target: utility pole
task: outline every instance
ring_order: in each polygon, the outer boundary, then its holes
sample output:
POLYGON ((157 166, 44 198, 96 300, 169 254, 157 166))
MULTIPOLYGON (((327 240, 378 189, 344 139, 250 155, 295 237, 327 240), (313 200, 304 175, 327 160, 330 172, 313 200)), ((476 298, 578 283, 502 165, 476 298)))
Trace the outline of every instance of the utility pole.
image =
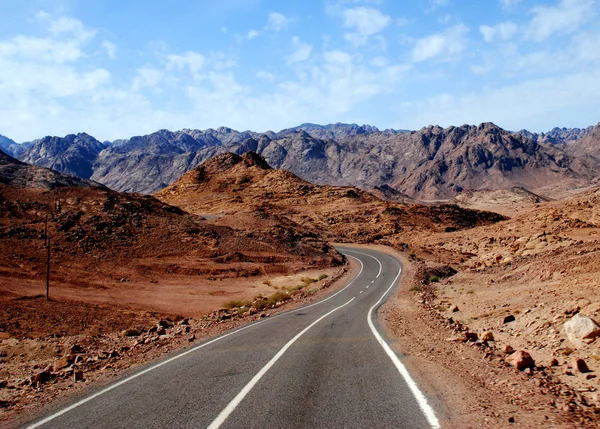
POLYGON ((51 254, 50 241, 48 223, 48 214, 46 214, 45 225, 45 246, 47 251, 46 254, 46 300, 49 301, 49 292, 50 272, 50 258, 51 254))

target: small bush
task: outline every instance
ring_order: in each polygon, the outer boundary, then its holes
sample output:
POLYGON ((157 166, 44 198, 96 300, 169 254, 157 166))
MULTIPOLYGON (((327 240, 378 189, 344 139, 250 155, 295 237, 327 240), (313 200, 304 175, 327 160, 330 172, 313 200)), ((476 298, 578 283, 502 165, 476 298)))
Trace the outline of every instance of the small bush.
POLYGON ((474 290, 472 289, 470 289, 465 293, 470 294, 474 294, 474 290))
POLYGON ((415 292, 421 292, 421 290, 422 290, 420 285, 414 285, 408 290, 415 292))
POLYGON ((251 302, 246 300, 231 300, 222 305, 224 306, 223 307, 227 309, 232 309, 236 308, 247 307, 251 305, 251 302))
POLYGON ((268 307, 269 306, 268 301, 266 298, 262 298, 254 303, 253 306, 255 308, 258 310, 262 310, 268 307))
POLYGON ((322 280, 328 278, 328 275, 326 274, 321 274, 318 278, 318 280, 322 280))
POLYGON ((436 276, 437 275, 433 275, 429 277, 429 282, 432 283, 438 282, 440 281, 440 277, 436 276))
POLYGON ((317 280, 317 279, 306 277, 305 277, 300 280, 305 284, 303 285, 307 286, 311 284, 316 282, 317 280))
POLYGON ((263 284, 269 286, 271 286, 271 282, 268 280, 264 281, 263 280, 263 284))
POLYGON ((416 256, 415 252, 411 252, 409 256, 410 256, 410 258, 414 260, 416 257, 416 256))
POLYGON ((314 295, 318 290, 318 288, 311 288, 308 292, 309 295, 314 295))

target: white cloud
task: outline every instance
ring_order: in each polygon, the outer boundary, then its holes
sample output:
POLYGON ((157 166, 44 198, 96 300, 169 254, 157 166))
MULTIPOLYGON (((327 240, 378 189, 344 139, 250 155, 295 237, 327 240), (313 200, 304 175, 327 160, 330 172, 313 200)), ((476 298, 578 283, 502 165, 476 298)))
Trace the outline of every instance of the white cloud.
POLYGON ((431 13, 437 10, 438 8, 446 6, 449 4, 449 0, 430 0, 429 3, 429 7, 424 11, 427 13, 431 13))
POLYGON ((70 17, 60 17, 50 22, 49 29, 51 34, 56 37, 67 34, 75 36, 78 40, 85 41, 94 37, 96 32, 91 30, 87 30, 80 21, 70 17))
POLYGON ((273 74, 269 72, 263 70, 256 72, 256 76, 261 79, 263 79, 269 81, 274 81, 276 78, 277 77, 273 74))
POLYGON ((534 16, 525 33, 526 39, 538 42, 545 40, 557 33, 562 34, 572 33, 578 30, 584 23, 593 18, 594 14, 594 0, 561 0, 556 6, 537 6, 532 8, 531 12, 534 16))
POLYGON ((480 32, 483 36, 486 42, 490 43, 496 40, 500 40, 505 41, 510 39, 516 34, 518 30, 518 25, 511 21, 507 21, 498 24, 494 26, 482 25, 480 27, 480 32))
POLYGON ((576 112, 579 123, 569 126, 585 126, 598 122, 597 113, 597 101, 600 97, 600 72, 598 68, 589 71, 574 73, 570 75, 531 80, 498 88, 491 88, 454 95, 450 94, 442 94, 422 100, 403 103, 395 108, 403 119, 399 127, 417 128, 431 124, 438 124, 444 126, 464 124, 475 124, 491 121, 505 128, 516 130, 526 128, 532 131, 547 131, 549 124, 560 126, 566 122, 565 111, 576 112))
POLYGON ((102 47, 106 52, 107 56, 111 59, 115 59, 116 57, 117 48, 115 44, 105 39, 102 43, 102 47))
POLYGON ((378 9, 362 7, 347 9, 342 12, 345 27, 353 29, 353 32, 345 34, 345 38, 356 46, 367 44, 369 37, 381 32, 392 22, 392 18, 382 13, 378 9))
POLYGON ((301 62, 306 60, 310 57, 312 50, 312 46, 308 44, 303 42, 297 37, 293 37, 292 41, 295 48, 294 53, 288 57, 288 64, 292 64, 297 62, 301 62))
POLYGON ((266 29, 274 31, 280 31, 286 28, 292 20, 288 18, 283 14, 277 12, 273 12, 269 14, 266 29))
POLYGON ((137 69, 136 72, 137 73, 133 80, 132 87, 133 91, 138 91, 144 87, 148 87, 152 88, 157 86, 162 82, 164 75, 163 71, 154 67, 146 66, 148 67, 142 67, 137 69))
POLYGON ((419 62, 441 56, 443 60, 450 60, 459 55, 465 50, 468 42, 466 36, 469 30, 464 24, 459 24, 440 33, 432 34, 416 41, 415 45, 412 51, 412 62, 419 62))
POLYGON ((182 54, 171 54, 167 55, 167 70, 171 70, 176 69, 180 70, 184 69, 188 69, 192 75, 196 76, 203 67, 205 63, 205 57, 199 53, 191 51, 188 51, 182 54))
POLYGON ((251 40, 259 35, 259 32, 256 30, 250 30, 247 35, 247 39, 250 40, 251 40))
POLYGON ((500 0, 500 4, 503 9, 506 10, 513 10, 519 4, 521 0, 500 0))

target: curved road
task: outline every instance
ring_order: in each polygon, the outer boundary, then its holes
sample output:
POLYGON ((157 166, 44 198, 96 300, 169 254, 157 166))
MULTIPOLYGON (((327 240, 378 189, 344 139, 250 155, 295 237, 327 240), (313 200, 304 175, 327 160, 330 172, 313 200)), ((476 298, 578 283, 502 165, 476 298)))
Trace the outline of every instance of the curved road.
POLYGON ((354 279, 340 291, 316 303, 253 323, 215 338, 146 368, 105 388, 100 389, 74 403, 30 424, 30 428, 349 428, 438 428, 439 424, 432 409, 396 355, 387 344, 376 321, 376 311, 396 286, 401 272, 401 265, 395 258, 382 252, 339 246, 341 252, 359 260, 361 269, 354 279))

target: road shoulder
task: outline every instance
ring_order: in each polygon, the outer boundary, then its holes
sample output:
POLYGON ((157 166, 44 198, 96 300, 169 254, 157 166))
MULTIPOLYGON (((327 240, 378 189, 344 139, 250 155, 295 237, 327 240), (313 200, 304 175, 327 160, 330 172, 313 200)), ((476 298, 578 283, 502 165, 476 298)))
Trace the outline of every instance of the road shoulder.
POLYGON ((390 254, 402 262, 403 272, 398 289, 379 310, 378 319, 396 352, 430 402, 444 428, 497 427, 548 427, 561 428, 588 427, 567 411, 555 407, 555 397, 547 392, 545 379, 541 376, 524 374, 507 365, 496 351, 483 349, 471 343, 449 341, 458 335, 447 320, 421 302, 421 295, 411 290, 417 267, 403 254, 385 246, 364 245, 364 248, 377 250, 390 254))

